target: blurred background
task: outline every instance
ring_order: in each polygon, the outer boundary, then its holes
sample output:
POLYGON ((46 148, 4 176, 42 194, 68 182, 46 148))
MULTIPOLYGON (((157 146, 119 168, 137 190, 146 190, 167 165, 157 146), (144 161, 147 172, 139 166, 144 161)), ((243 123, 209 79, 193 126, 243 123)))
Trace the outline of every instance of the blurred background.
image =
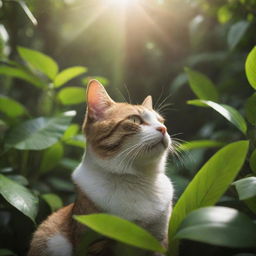
MULTIPOLYGON (((26 161, 27 170, 24 176, 29 178, 29 187, 38 193, 46 196, 40 199, 40 208, 37 223, 54 209, 74 200, 73 187, 69 179, 71 171, 82 158, 84 143, 79 127, 82 123, 86 106, 80 91, 80 100, 74 102, 63 99, 59 93, 63 88, 73 86, 85 90, 89 78, 98 78, 115 101, 130 101, 138 105, 147 95, 151 94, 157 107, 161 104, 163 114, 167 120, 167 126, 170 134, 179 142, 198 140, 212 140, 224 143, 210 147, 199 147, 171 158, 167 169, 176 189, 175 201, 199 168, 221 145, 242 138, 240 132, 214 111, 189 105, 185 102, 196 97, 189 86, 184 66, 201 72, 211 79, 219 92, 222 102, 232 106, 243 114, 245 101, 253 92, 246 79, 244 68, 246 56, 256 43, 256 0, 40 0, 0 0, 0 54, 1 66, 24 65, 24 60, 16 47, 23 47, 39 51, 53 58, 61 70, 74 66, 85 67, 81 75, 52 90, 52 84, 38 73, 36 76, 49 86, 40 88, 0 68, 0 94, 7 96, 21 103, 29 111, 29 117, 51 116, 63 111, 76 110, 77 114, 72 121, 74 138, 58 146, 58 161, 49 167, 42 166, 41 161, 46 158, 47 149, 41 152, 31 150, 27 160, 25 153, 16 150, 4 155, 0 162, 1 171, 11 176, 16 175, 22 161, 26 161)), ((11 218, 4 209, 0 216, 0 226, 5 227, 0 232, 0 247, 9 248, 20 255, 24 255, 34 226, 21 214, 13 209, 10 211, 15 215, 7 229, 6 224, 11 218), (26 227, 26 232, 18 232, 21 221, 26 227)), ((233 255, 234 250, 207 246, 198 243, 201 248, 201 255, 233 255)), ((1 123, 1 136, 7 128, 23 121, 24 117, 20 116, 1 123)), ((200 250, 191 242, 184 247, 184 255, 196 253, 200 250)), ((222 200, 230 201, 233 191, 222 200)), ((18 181, 24 185, 26 181, 18 181)), ((1 113, 0 119, 5 115, 1 113)))

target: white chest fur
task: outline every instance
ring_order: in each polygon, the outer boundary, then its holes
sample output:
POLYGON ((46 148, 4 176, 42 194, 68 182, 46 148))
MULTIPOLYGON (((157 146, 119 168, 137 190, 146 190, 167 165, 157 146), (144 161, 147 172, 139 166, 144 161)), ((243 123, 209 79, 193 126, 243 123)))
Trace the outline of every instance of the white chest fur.
POLYGON ((161 225, 155 235, 160 238, 164 234, 157 234, 166 232, 167 223, 170 213, 172 197, 173 197, 173 188, 171 182, 165 174, 161 172, 155 174, 154 177, 147 177, 140 175, 139 176, 128 174, 118 174, 104 171, 95 166, 90 160, 85 158, 83 162, 77 167, 72 176, 74 181, 85 194, 101 209, 105 212, 116 215, 121 217, 138 223, 142 223, 145 227, 153 225, 161 225))

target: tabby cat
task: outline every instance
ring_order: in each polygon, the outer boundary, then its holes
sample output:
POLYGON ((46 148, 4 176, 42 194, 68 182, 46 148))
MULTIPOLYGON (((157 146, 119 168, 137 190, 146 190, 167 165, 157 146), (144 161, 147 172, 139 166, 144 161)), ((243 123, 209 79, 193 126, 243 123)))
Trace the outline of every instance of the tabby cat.
MULTIPOLYGON (((109 213, 134 222, 146 229, 160 241, 164 241, 167 235, 168 223, 172 206, 173 188, 169 179, 165 174, 165 166, 168 153, 172 147, 171 139, 164 124, 164 119, 153 109, 151 96, 147 97, 141 105, 134 105, 114 102, 109 96, 103 86, 96 80, 91 80, 88 85, 87 94, 87 111, 83 127, 87 143, 86 152, 80 164, 74 171, 72 177, 77 189, 76 201, 52 214, 38 228, 34 234, 28 256, 69 256, 74 255, 78 247, 82 234, 87 231, 85 227, 73 220, 72 215, 87 214, 102 212, 109 213)), ((101 243, 91 247, 91 255, 104 255, 111 256, 112 252, 108 243, 101 243)))

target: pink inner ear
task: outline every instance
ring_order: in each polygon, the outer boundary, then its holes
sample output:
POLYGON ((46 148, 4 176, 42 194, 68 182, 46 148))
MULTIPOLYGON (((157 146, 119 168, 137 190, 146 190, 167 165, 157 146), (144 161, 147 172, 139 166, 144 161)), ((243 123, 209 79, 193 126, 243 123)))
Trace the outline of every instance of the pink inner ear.
POLYGON ((110 106, 113 102, 102 85, 97 81, 93 80, 89 82, 87 95, 88 109, 88 113, 91 118, 96 119, 102 118, 106 109, 110 106))

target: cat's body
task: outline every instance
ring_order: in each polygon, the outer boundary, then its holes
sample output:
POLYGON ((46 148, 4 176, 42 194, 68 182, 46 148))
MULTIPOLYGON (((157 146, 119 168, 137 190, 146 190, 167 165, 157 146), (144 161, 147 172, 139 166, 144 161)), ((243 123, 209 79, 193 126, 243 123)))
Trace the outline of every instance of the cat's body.
MULTIPOLYGON (((118 216, 134 222, 151 232, 158 240, 163 241, 167 235, 168 221, 170 216, 173 193, 173 189, 170 181, 164 173, 166 159, 171 141, 163 122, 162 117, 153 110, 150 96, 146 99, 142 105, 132 105, 125 103, 116 103, 111 100, 103 88, 97 81, 92 80, 88 88, 88 109, 84 129, 88 144, 85 155, 81 163, 73 173, 72 178, 78 189, 78 196, 75 203, 59 210, 42 223, 34 235, 31 245, 29 256, 71 256, 76 250, 80 241, 80 236, 84 233, 85 228, 72 219, 72 215, 87 214, 98 212, 104 212, 118 216)), ((107 244, 98 245, 90 250, 99 255, 112 255, 107 244)))

